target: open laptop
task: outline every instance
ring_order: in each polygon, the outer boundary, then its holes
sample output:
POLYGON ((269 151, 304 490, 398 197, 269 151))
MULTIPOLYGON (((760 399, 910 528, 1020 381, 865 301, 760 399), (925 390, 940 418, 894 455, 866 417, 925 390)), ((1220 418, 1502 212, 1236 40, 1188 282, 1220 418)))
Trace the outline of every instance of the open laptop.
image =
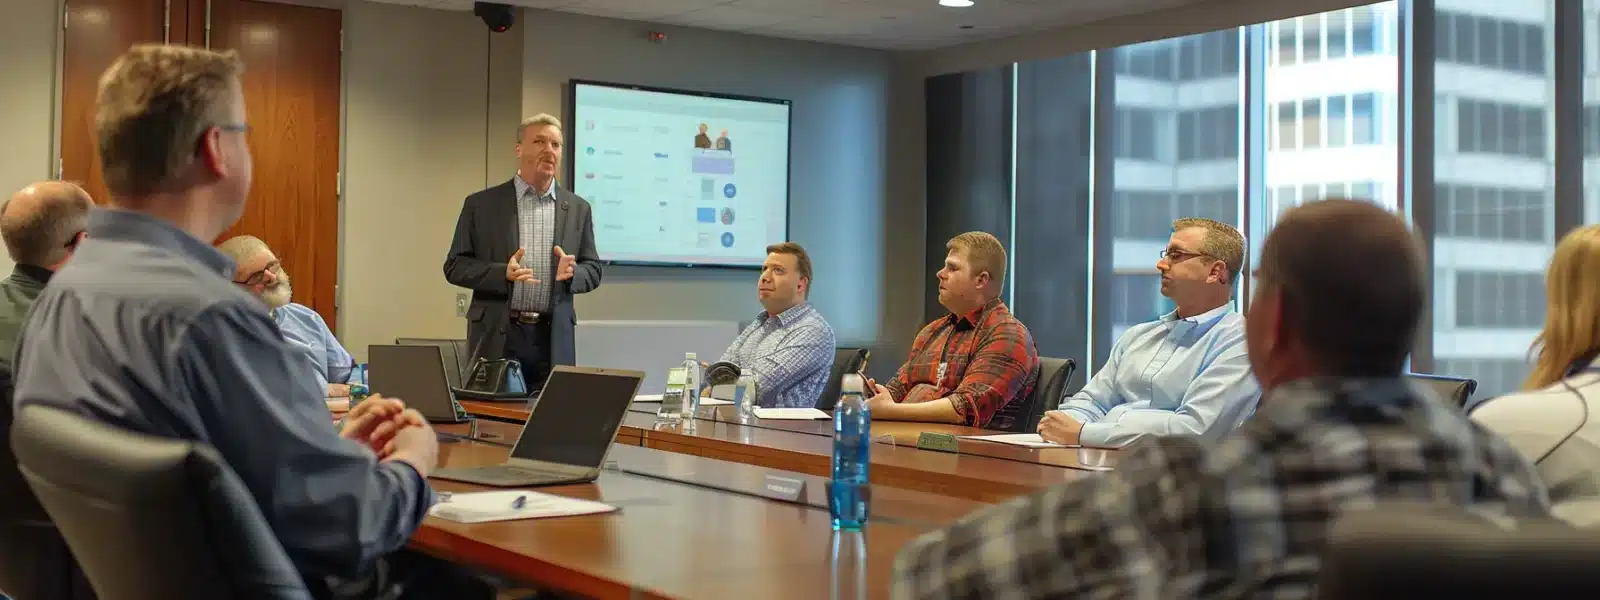
POLYGON ((373 393, 398 398, 420 413, 431 423, 463 423, 471 420, 454 396, 448 381, 446 364, 442 357, 442 349, 435 345, 385 345, 373 344, 368 347, 368 388, 373 393))
POLYGON ((448 384, 452 389, 462 387, 461 383, 463 366, 457 343, 464 344, 463 340, 428 338, 396 338, 395 345, 409 345, 413 346, 428 345, 440 347, 442 361, 445 365, 448 384))
POLYGON ((556 366, 552 371, 506 463, 492 466, 434 470, 432 477, 499 487, 531 486, 587 482, 596 479, 635 394, 645 377, 641 371, 584 367, 556 366))

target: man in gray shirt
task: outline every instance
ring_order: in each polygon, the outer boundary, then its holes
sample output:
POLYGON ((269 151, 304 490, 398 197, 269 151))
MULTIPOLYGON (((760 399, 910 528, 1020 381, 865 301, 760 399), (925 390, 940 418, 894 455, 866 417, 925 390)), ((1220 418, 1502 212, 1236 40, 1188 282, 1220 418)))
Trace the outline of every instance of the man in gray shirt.
MULTIPOLYGON (((405 546, 434 500, 425 478, 437 461, 437 439, 425 420, 393 399, 368 400, 352 412, 340 433, 333 430, 306 362, 288 345, 260 302, 231 282, 235 265, 207 243, 240 219, 253 172, 240 79, 243 67, 236 55, 178 46, 140 45, 118 58, 100 80, 96 117, 98 149, 111 198, 109 209, 91 214, 88 237, 37 300, 22 333, 16 365, 16 408, 40 403, 66 409, 112 425, 154 435, 200 441, 214 446, 245 484, 292 561, 317 597, 368 597, 389 583, 375 574, 396 574, 401 579, 426 576, 407 585, 408 597, 425 597, 444 573, 412 554, 389 555, 405 546)), ((437 591, 451 598, 471 597, 457 588, 437 591)))

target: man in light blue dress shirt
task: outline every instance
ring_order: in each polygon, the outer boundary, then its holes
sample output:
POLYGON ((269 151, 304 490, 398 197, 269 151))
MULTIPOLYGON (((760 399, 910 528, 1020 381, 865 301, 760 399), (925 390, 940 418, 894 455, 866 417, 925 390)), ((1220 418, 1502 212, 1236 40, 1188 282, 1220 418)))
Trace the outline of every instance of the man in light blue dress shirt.
POLYGON ((266 305, 289 345, 305 358, 319 389, 325 389, 327 398, 348 398, 351 392, 348 383, 353 371, 354 359, 333 334, 322 317, 313 309, 291 301, 292 291, 290 280, 279 259, 263 241, 253 236, 242 235, 229 239, 218 246, 218 250, 233 260, 236 266, 234 281, 262 300, 266 305))
POLYGON ((1154 321, 1132 327, 1115 343, 1108 361, 1080 391, 1064 398, 1059 410, 1046 412, 1037 429, 1046 441, 1101 447, 1122 447, 1147 436, 1199 436, 1214 439, 1233 431, 1253 412, 1260 393, 1246 353, 1244 321, 1230 298, 1244 261, 1245 239, 1234 227, 1208 219, 1188 218, 1175 221, 1171 238, 1156 266, 1161 275, 1161 293, 1175 302, 1176 310, 1154 321))
POLYGON ((832 369, 835 347, 835 333, 819 312, 807 302, 812 273, 810 258, 802 247, 792 242, 770 245, 758 284, 758 297, 765 310, 732 343, 720 360, 738 365, 742 373, 755 376, 759 394, 758 405, 764 407, 815 407, 832 369))

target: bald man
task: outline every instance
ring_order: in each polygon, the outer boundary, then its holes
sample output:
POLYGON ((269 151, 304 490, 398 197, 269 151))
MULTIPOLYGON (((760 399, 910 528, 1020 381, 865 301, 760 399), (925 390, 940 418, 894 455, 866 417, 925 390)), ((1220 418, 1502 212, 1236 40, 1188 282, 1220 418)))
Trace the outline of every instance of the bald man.
POLYGON ((16 264, 10 276, 0 282, 0 367, 10 372, 17 339, 26 315, 53 273, 67 261, 86 233, 92 201, 87 192, 75 184, 61 181, 45 181, 28 185, 17 192, 0 207, 0 233, 11 258, 16 264))
POLYGON ((16 469, 7 434, 12 420, 13 364, 18 339, 27 314, 56 270, 65 264, 84 237, 92 204, 89 194, 75 184, 56 180, 29 184, 0 205, 0 236, 16 266, 10 276, 0 281, 0 493, 0 588, 20 598, 93 598, 92 591, 76 567, 66 547, 16 469))

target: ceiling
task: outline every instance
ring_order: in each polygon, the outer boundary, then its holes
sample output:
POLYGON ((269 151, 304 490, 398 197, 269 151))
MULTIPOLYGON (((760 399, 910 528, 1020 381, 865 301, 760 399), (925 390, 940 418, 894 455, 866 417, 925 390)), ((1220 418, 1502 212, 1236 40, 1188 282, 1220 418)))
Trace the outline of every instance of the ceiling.
MULTIPOLYGON (((943 7, 935 0, 500 0, 505 4, 596 16, 889 50, 928 50, 983 40, 1001 38, 1050 28, 1089 23, 1108 18, 1151 11, 1193 2, 1197 0, 974 0, 975 6, 964 8, 943 7)), ((374 0, 382 2, 451 10, 471 11, 473 0, 374 0)))

